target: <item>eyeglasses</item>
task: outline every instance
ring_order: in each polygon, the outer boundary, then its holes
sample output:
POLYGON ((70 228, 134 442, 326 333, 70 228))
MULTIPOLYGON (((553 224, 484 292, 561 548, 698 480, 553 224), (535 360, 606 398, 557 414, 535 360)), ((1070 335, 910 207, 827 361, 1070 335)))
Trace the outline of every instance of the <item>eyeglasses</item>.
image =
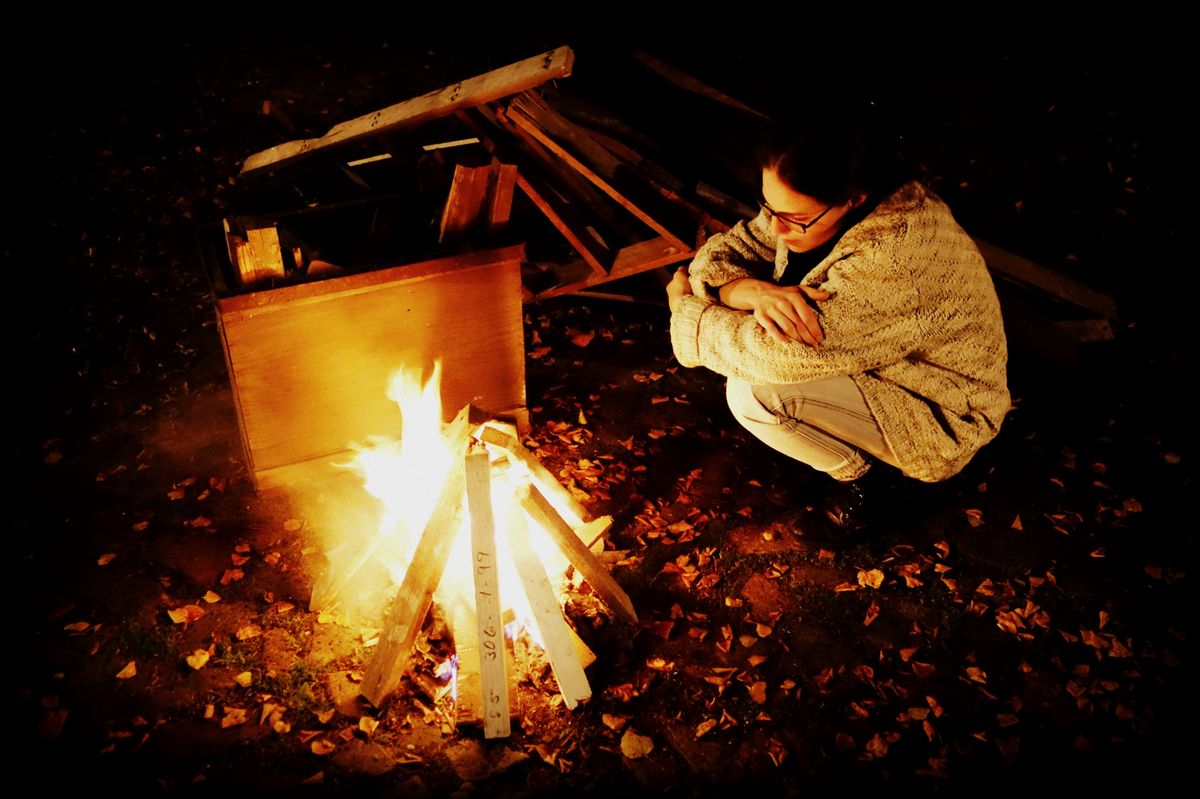
POLYGON ((827 214, 831 210, 833 206, 827 206, 822 212, 812 219, 806 222, 802 222, 791 218, 787 215, 781 214, 768 206, 764 200, 761 199, 757 201, 761 210, 765 215, 769 223, 777 218, 786 226, 804 234, 827 214))

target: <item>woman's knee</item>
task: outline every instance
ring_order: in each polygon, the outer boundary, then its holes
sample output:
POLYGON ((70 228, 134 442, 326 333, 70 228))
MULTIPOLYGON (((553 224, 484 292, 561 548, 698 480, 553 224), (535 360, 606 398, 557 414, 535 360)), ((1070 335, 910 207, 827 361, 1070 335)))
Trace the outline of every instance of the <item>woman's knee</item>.
POLYGON ((754 386, 744 381, 731 379, 727 382, 726 393, 727 403, 732 413, 739 423, 751 429, 754 424, 765 424, 778 425, 780 420, 765 402, 764 392, 769 392, 770 387, 754 386))

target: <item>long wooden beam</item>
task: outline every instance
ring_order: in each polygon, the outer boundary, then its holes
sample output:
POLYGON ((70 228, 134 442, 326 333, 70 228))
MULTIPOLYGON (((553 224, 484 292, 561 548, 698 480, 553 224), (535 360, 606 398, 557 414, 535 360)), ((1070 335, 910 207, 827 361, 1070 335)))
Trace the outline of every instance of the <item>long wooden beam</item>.
POLYGON ((1088 310, 1114 321, 1120 319, 1116 304, 1110 296, 1079 283, 1065 276, 981 239, 975 238, 975 242, 990 269, 1023 285, 1035 288, 1049 295, 1088 310))
POLYGON ((532 483, 518 489, 518 498, 521 506, 532 518, 543 526, 569 561, 582 574, 598 595, 618 617, 632 624, 637 624, 637 614, 629 597, 604 566, 581 541, 573 529, 532 483))
POLYGON ((501 617, 500 592, 490 478, 490 461, 487 449, 481 445, 473 445, 466 459, 466 492, 471 523, 472 565, 474 576, 479 671, 481 676, 482 704, 485 738, 507 737, 510 733, 509 698, 504 656, 505 639, 501 617))
POLYGON ((417 125, 433 119, 449 115, 460 109, 476 106, 533 88, 551 80, 571 75, 575 55, 570 48, 564 46, 373 112, 336 125, 321 137, 287 142, 252 155, 243 163, 242 174, 282 165, 331 147, 404 127, 417 125))
POLYGON ((408 666, 414 642, 432 603, 432 595, 443 574, 459 526, 466 482, 464 453, 468 438, 469 406, 462 409, 448 429, 447 435, 456 454, 433 512, 425 528, 400 587, 389 608, 384 630, 361 685, 361 694, 378 708, 398 687, 408 666))
POLYGON ((574 709, 578 703, 591 698, 591 689, 585 674, 560 605, 548 580, 544 566, 531 545, 524 515, 519 507, 513 505, 508 516, 507 527, 509 546, 518 575, 524 589, 542 647, 546 654, 568 709, 574 709))
POLYGON ((534 121, 518 108, 514 106, 508 109, 507 116, 514 124, 522 129, 553 153, 581 174, 612 199, 661 236, 682 249, 687 249, 689 245, 614 188, 613 186, 567 151, 540 129, 534 121))

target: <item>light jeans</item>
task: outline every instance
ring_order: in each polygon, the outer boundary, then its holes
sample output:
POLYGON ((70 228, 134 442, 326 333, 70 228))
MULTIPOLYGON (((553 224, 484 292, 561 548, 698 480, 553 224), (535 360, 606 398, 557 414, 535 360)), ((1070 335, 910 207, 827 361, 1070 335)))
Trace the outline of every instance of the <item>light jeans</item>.
POLYGON ((842 481, 856 479, 866 473, 872 462, 867 453, 895 466, 894 457, 860 390, 850 377, 841 376, 807 383, 755 386, 740 380, 730 379, 727 385, 727 401, 737 421, 764 443, 784 454, 842 481))

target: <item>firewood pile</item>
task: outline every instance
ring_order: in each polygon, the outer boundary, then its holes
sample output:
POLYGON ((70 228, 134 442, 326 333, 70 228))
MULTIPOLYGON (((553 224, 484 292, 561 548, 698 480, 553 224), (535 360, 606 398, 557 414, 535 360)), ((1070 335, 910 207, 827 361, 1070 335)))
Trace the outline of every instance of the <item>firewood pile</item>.
POLYGON ((390 265, 417 255, 469 251, 522 240, 528 250, 523 270, 523 297, 527 302, 584 289, 688 260, 708 236, 729 227, 713 213, 732 218, 748 210, 720 191, 686 183, 638 152, 638 132, 611 113, 556 89, 552 82, 570 77, 575 53, 562 47, 335 125, 321 137, 291 141, 247 157, 241 176, 264 185, 290 182, 305 201, 304 209, 232 216, 223 225, 231 268, 216 278, 217 293, 230 294, 390 265), (340 220, 341 243, 330 244, 335 221, 340 220), (369 219, 367 223, 346 222, 357 214, 369 219), (316 193, 310 185, 324 181, 316 193))

